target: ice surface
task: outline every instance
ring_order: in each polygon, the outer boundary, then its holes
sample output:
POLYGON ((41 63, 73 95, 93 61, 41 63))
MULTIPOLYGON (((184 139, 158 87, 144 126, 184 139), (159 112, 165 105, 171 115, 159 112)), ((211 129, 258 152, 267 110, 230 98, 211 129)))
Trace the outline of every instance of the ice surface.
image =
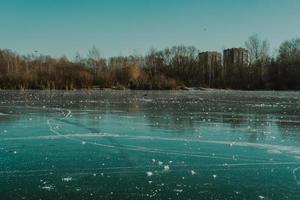
POLYGON ((15 195, 29 199, 146 199, 268 199, 276 200, 287 199, 297 199, 300 173, 299 169, 300 163, 300 115, 299 104, 300 94, 296 92, 283 92, 191 91, 75 91, 71 92, 57 91, 0 91, 0 179, 1 197, 9 200, 14 199, 15 195), (250 192, 245 188, 251 188, 250 192))

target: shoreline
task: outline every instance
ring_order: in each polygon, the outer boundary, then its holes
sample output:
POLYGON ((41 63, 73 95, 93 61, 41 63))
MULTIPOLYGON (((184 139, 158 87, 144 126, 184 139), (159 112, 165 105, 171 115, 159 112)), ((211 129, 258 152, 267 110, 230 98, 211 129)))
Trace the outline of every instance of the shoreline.
POLYGON ((257 91, 261 92, 265 91, 268 92, 272 91, 277 92, 300 92, 300 90, 279 89, 251 89, 247 90, 243 89, 235 89, 227 88, 229 89, 215 88, 205 88, 201 87, 199 88, 189 87, 185 87, 187 88, 171 89, 141 89, 121 88, 86 88, 66 89, 18 89, 6 89, 0 88, 0 91, 66 91, 70 92, 75 91, 201 91, 205 92, 214 91, 242 91, 246 92, 257 91))

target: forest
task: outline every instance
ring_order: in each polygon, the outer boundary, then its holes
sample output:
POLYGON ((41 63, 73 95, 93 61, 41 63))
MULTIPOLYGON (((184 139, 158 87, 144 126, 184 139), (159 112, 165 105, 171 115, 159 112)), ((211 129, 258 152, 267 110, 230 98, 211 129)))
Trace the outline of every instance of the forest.
POLYGON ((119 89, 166 90, 176 89, 199 88, 237 89, 244 90, 300 90, 300 38, 284 41, 276 51, 275 55, 270 56, 270 45, 267 40, 262 40, 256 35, 251 35, 243 46, 248 50, 249 62, 248 66, 240 66, 238 65, 227 67, 226 72, 221 65, 213 69, 213 85, 209 82, 208 78, 212 72, 204 69, 203 65, 199 60, 199 50, 192 46, 176 46, 160 50, 150 49, 148 53, 143 56, 137 55, 123 56, 119 56, 107 58, 102 57, 99 51, 96 47, 92 47, 87 54, 87 56, 76 55, 74 59, 68 59, 65 57, 55 58, 35 53, 31 55, 20 55, 10 50, 4 49, 0 49, 0 89, 47 89, 51 90, 58 89, 72 90, 77 89, 99 89, 106 88, 119 89))

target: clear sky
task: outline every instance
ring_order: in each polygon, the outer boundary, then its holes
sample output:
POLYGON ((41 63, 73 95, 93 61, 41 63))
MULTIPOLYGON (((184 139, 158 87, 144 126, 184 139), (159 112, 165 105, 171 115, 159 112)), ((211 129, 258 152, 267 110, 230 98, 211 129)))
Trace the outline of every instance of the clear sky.
POLYGON ((236 46, 243 46, 245 41, 251 34, 256 33, 263 38, 267 38, 274 49, 284 40, 300 37, 300 0, 0 0, 0 48, 7 48, 22 54, 29 54, 36 50, 41 53, 56 56, 65 55, 72 59, 77 51, 85 56, 89 48, 95 45, 100 51, 103 56, 138 54, 143 54, 153 47, 159 49, 176 45, 193 45, 202 50, 221 50, 225 48, 236 46))

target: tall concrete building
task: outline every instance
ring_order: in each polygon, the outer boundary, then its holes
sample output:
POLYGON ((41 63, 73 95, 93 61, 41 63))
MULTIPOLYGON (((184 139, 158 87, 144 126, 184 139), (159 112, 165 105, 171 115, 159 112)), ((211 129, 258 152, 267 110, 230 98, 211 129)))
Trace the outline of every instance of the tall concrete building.
POLYGON ((237 66, 247 66, 248 64, 248 52, 246 49, 242 48, 233 48, 229 49, 225 49, 223 52, 223 64, 224 68, 236 65, 237 66))
POLYGON ((203 80, 209 87, 213 87, 214 83, 214 80, 219 68, 221 68, 222 64, 222 56, 220 52, 217 52, 213 51, 211 52, 205 52, 199 53, 199 62, 203 70, 203 77, 201 77, 205 80, 203 80))

